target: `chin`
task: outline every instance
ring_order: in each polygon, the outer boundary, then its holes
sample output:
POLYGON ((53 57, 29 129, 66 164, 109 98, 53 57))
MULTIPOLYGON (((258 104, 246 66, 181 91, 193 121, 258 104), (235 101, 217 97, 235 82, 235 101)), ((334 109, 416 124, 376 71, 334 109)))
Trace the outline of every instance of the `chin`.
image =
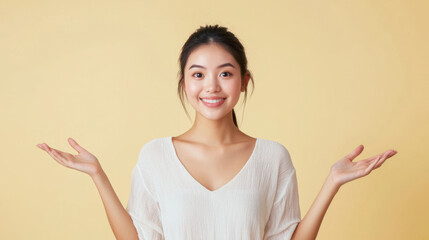
POLYGON ((206 119, 215 121, 219 121, 225 118, 226 116, 227 118, 227 114, 226 113, 224 114, 215 113, 211 114, 203 114, 199 113, 199 115, 200 115, 206 119))

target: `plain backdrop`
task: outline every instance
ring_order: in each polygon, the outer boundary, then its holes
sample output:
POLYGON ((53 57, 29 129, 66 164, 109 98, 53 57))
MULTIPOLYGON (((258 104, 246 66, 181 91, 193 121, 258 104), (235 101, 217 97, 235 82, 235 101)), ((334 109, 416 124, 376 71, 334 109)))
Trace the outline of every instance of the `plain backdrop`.
MULTIPOLYGON (((98 192, 90 177, 80 172, 63 167, 34 145, 45 142, 55 148, 76 154, 66 140, 69 136, 97 156, 124 206, 127 202, 130 188, 131 172, 136 163, 141 147, 151 139, 180 134, 190 128, 193 119, 188 119, 177 96, 178 57, 182 46, 190 34, 204 24, 218 24, 228 27, 243 43, 255 81, 254 93, 250 83, 247 105, 243 108, 241 97, 236 109, 240 129, 252 136, 278 141, 288 149, 297 172, 302 218, 312 204, 333 164, 361 144, 366 148, 355 160, 360 160, 393 148, 399 153, 369 175, 344 185, 333 200, 320 229, 318 239, 331 240, 428 239, 428 195, 429 73, 429 33, 428 1, 385 0, 367 1, 136 1, 56 0, 22 1, 0 0, 0 160, 0 239, 114 239, 98 192)), ((194 117, 194 110, 188 105, 190 116, 194 117)))

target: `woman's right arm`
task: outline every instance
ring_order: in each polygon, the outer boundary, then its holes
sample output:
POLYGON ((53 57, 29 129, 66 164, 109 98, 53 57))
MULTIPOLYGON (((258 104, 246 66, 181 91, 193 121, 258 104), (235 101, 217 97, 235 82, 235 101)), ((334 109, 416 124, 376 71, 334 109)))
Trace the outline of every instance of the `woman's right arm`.
POLYGON ((119 200, 107 176, 103 170, 101 172, 91 177, 92 178, 97 188, 102 199, 103 203, 108 219, 109 223, 116 238, 117 239, 123 240, 133 239, 138 240, 138 235, 136 229, 130 216, 119 200))
POLYGON ((117 240, 128 240, 133 239, 138 240, 138 234, 131 218, 127 211, 123 206, 116 194, 107 176, 103 170, 96 157, 76 143, 73 139, 69 138, 68 140, 71 146, 80 154, 74 155, 49 147, 46 143, 36 145, 43 150, 44 150, 61 165, 86 173, 90 175, 96 186, 100 195, 112 230, 117 240))
POLYGON ((375 169, 381 166, 385 160, 391 157, 397 153, 395 150, 389 150, 380 154, 364 160, 352 162, 363 150, 363 145, 360 145, 353 151, 333 165, 329 174, 320 192, 305 216, 297 226, 292 236, 291 240, 303 239, 308 240, 316 239, 320 226, 328 208, 337 192, 338 192, 341 186, 350 181, 366 176, 375 169))

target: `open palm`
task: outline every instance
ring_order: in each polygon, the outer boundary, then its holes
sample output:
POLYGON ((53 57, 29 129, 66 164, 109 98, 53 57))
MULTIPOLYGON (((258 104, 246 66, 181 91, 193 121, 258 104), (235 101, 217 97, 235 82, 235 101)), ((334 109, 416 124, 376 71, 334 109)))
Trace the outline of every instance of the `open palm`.
POLYGON ((354 162, 353 161, 363 150, 363 145, 359 145, 356 149, 346 156, 341 159, 332 166, 330 174, 333 181, 340 186, 348 182, 353 180, 367 175, 373 170, 379 167, 384 163, 386 159, 391 157, 397 153, 395 150, 388 150, 382 153, 366 159, 360 161, 354 162))
POLYGON ((50 147, 45 143, 41 144, 37 144, 38 147, 45 151, 60 164, 69 168, 75 169, 88 174, 92 176, 98 173, 101 169, 98 159, 92 154, 80 146, 76 141, 69 137, 68 142, 79 154, 75 155, 55 149, 50 147))

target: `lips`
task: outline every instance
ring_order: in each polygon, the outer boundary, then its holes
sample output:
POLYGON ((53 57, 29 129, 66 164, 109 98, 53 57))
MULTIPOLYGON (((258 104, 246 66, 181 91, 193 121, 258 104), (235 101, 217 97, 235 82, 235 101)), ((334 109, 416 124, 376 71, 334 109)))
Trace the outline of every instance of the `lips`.
POLYGON ((206 98, 200 98, 202 103, 206 106, 211 108, 215 108, 220 106, 224 103, 226 98, 210 98, 212 99, 208 98, 211 100, 219 100, 221 101, 211 103, 204 100, 202 99, 208 99, 206 98))
POLYGON ((219 99, 225 99, 227 98, 219 97, 204 97, 199 99, 203 99, 216 100, 219 99))

